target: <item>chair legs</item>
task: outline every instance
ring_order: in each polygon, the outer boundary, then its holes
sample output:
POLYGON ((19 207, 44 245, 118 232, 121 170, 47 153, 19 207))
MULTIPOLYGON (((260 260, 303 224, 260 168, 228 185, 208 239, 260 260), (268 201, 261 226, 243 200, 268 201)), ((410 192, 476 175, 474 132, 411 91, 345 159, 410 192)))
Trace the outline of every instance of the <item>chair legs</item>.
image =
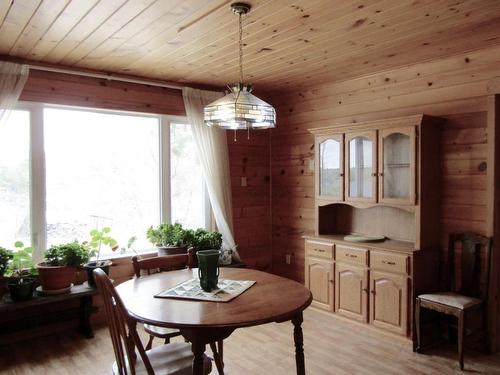
POLYGON ((416 347, 414 344, 414 350, 418 353, 420 353, 421 347, 421 337, 420 316, 420 299, 418 298, 416 299, 415 308, 415 320, 416 340, 416 347))
POLYGON ((153 335, 150 335, 149 340, 145 348, 146 351, 150 350, 152 348, 152 344, 154 337, 153 335))
POLYGON ((464 342, 464 338, 465 328, 464 330, 465 322, 465 312, 461 311, 458 317, 458 330, 457 334, 458 348, 458 355, 460 370, 464 370, 464 356, 463 352, 464 342))
POLYGON ((223 359, 223 342, 224 341, 220 340, 219 341, 210 343, 210 347, 213 353, 214 357, 214 361, 216 365, 218 372, 219 375, 223 375, 224 374, 223 370, 224 366, 223 359))

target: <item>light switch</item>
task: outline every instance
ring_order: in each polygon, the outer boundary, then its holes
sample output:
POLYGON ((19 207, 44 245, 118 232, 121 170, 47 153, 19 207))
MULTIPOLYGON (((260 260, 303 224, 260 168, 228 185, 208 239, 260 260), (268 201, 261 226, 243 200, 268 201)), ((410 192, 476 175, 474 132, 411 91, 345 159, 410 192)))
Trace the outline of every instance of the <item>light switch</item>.
POLYGON ((247 185, 247 181, 246 177, 241 177, 241 185, 242 187, 246 187, 247 185))

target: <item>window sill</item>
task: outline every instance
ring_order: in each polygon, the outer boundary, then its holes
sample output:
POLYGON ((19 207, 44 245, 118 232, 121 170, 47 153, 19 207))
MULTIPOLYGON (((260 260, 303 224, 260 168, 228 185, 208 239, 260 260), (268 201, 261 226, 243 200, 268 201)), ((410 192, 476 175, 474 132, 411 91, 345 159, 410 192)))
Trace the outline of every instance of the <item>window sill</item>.
POLYGON ((159 251, 155 248, 150 248, 135 252, 128 252, 121 254, 120 253, 114 254, 113 253, 109 254, 102 255, 99 260, 109 260, 113 262, 113 263, 117 262, 120 263, 127 260, 131 260, 133 256, 137 255, 142 256, 149 256, 156 255, 159 251))

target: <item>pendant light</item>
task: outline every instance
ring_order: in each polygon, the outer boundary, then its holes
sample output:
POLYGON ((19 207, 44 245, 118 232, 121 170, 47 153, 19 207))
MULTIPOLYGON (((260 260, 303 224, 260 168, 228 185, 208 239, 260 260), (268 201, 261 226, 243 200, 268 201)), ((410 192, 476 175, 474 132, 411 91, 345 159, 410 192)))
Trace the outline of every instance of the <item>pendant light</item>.
POLYGON ((265 129, 274 128, 276 123, 276 118, 275 109, 269 104, 255 96, 251 93, 252 89, 252 85, 243 83, 243 54, 242 31, 242 16, 246 14, 250 11, 250 5, 245 3, 233 3, 231 6, 232 11, 238 15, 239 35, 239 68, 240 82, 229 87, 230 91, 227 95, 211 103, 204 108, 204 121, 206 125, 229 129, 237 130, 244 129, 249 131, 251 129, 265 129))

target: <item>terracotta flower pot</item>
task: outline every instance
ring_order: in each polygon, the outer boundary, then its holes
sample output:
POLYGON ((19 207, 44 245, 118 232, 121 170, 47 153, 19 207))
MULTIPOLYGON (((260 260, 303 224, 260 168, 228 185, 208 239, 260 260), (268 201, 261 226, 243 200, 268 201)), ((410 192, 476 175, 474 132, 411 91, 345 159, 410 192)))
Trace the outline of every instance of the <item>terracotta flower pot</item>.
POLYGON ((160 247, 159 245, 158 250, 158 255, 161 256, 169 255, 186 254, 187 252, 187 247, 185 246, 170 246, 160 247))
POLYGON ((58 290, 62 289, 69 288, 74 279, 76 271, 76 267, 62 266, 50 266, 40 262, 37 266, 40 282, 42 286, 43 290, 58 290))

